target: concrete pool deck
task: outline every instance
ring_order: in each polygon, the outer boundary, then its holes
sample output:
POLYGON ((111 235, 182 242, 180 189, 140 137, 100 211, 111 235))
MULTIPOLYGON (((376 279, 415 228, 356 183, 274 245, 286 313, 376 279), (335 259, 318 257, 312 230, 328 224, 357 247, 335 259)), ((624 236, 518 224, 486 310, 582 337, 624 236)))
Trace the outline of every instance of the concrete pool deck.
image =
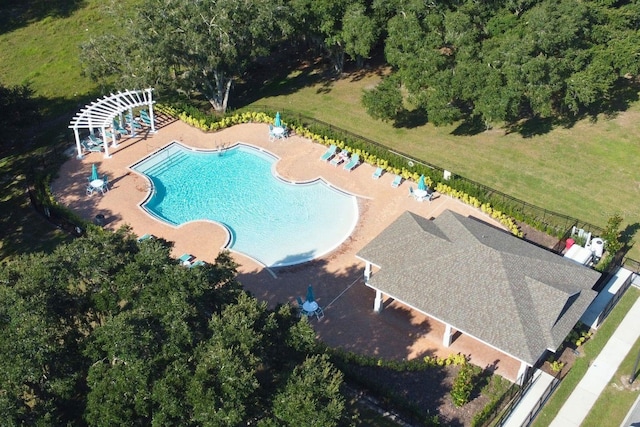
POLYGON ((63 165, 56 180, 52 184, 52 190, 58 201, 89 221, 98 214, 105 215, 105 228, 114 230, 127 223, 137 235, 152 234, 175 243, 171 252, 176 258, 187 251, 203 261, 213 262, 228 238, 224 228, 212 222, 196 221, 177 227, 163 223, 149 215, 139 206, 147 197, 149 188, 147 179, 129 169, 131 165, 173 141, 179 141, 190 147, 215 150, 220 146, 243 142, 267 150, 280 158, 275 167, 279 176, 297 182, 322 178, 331 184, 358 197, 360 219, 352 235, 333 252, 313 261, 289 267, 270 269, 239 253, 231 252, 239 265, 237 278, 249 292, 272 307, 279 303, 294 302, 297 296, 304 297, 308 285, 313 284, 316 299, 324 309, 325 316, 322 320, 310 319, 319 339, 331 346, 338 346, 358 353, 393 359, 411 359, 428 355, 444 357, 458 353, 470 355, 473 363, 482 367, 490 367, 506 378, 514 380, 520 366, 519 362, 463 334, 456 337, 449 348, 442 347, 443 324, 388 299, 381 314, 373 313, 374 291, 364 285, 363 276, 364 264, 354 255, 402 213, 407 210, 428 218, 434 218, 447 209, 494 224, 499 225, 482 212, 449 197, 438 194, 431 202, 418 202, 408 196, 411 182, 404 182, 397 188, 390 187, 394 175, 385 173, 378 179, 372 179, 374 166, 362 164, 350 172, 319 160, 327 147, 295 135, 287 139, 269 141, 267 124, 244 124, 213 133, 205 133, 182 122, 159 117, 157 121, 159 131, 155 134, 140 132, 137 137, 121 139, 118 148, 110 148, 111 158, 105 159, 103 153, 90 153, 80 160, 72 158, 63 165), (94 163, 98 166, 99 173, 109 176, 110 190, 104 196, 97 192, 90 196, 86 195, 87 178, 94 163))

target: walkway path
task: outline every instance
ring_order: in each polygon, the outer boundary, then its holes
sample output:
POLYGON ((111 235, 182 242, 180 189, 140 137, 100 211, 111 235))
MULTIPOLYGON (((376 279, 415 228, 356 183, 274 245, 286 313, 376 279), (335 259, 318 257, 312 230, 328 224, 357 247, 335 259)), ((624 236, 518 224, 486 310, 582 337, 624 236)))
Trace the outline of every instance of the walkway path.
POLYGON ((598 398, 617 370, 620 364, 629 352, 636 341, 640 336, 640 299, 638 299, 592 364, 583 378, 569 397, 550 426, 555 427, 568 427, 579 426, 588 414, 598 398))

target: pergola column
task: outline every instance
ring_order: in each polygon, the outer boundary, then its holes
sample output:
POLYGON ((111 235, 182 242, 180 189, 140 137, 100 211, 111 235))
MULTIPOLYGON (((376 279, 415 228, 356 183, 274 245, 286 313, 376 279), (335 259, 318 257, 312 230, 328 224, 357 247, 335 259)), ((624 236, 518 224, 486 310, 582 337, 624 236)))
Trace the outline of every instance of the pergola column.
POLYGON ((81 148, 79 133, 78 128, 74 127, 73 129, 75 138, 78 155, 77 154, 77 159, 81 159, 83 158, 82 147, 81 148))
POLYGON ((376 296, 374 300, 374 310, 376 313, 380 313, 382 311, 383 307, 383 295, 381 291, 376 289, 376 296))
POLYGON ((450 324, 445 324, 445 330, 443 338, 443 346, 448 348, 451 344, 453 335, 453 329, 450 324))
POLYGON ((148 100, 149 114, 151 122, 151 132, 154 133, 156 132, 155 126, 155 122, 153 109, 152 94, 152 89, 148 89, 147 91, 148 95, 148 100))

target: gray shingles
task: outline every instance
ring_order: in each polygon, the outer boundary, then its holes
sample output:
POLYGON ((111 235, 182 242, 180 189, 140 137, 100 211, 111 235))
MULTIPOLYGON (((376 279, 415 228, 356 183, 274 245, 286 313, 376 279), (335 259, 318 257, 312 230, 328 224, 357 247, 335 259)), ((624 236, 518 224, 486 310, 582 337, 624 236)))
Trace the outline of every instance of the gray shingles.
POLYGON ((368 280, 370 286, 407 303, 425 313, 449 323, 454 327, 533 365, 546 349, 556 350, 596 295, 591 288, 601 274, 526 242, 480 221, 446 211, 432 221, 409 212, 404 213, 356 255, 382 268, 368 280))

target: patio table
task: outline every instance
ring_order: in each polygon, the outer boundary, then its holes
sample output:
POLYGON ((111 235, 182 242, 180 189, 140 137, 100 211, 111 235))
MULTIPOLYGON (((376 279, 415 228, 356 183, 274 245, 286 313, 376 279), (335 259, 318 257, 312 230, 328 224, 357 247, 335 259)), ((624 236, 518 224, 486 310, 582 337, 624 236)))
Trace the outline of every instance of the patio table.
POLYGON ((318 305, 317 302, 313 301, 309 302, 310 301, 304 301, 302 309, 311 315, 318 309, 318 305))
POLYGON ((104 195, 104 180, 100 179, 95 179, 90 182, 91 187, 92 187, 97 190, 100 190, 104 195))
POLYGON ((283 138, 285 135, 285 131, 284 127, 274 127, 272 131, 273 135, 278 138, 283 138))

